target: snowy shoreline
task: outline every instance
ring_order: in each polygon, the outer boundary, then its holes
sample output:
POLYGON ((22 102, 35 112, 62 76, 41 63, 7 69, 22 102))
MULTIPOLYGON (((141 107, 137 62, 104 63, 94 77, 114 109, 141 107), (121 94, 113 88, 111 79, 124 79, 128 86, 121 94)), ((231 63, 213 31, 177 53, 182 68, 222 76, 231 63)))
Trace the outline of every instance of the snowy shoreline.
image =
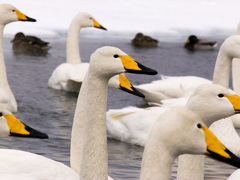
MULTIPOLYGON (((240 0, 203 0, 199 1, 191 0, 130 0, 132 1, 124 0, 67 0, 44 0, 40 1, 34 0, 29 1, 9 0, 4 3, 10 3, 14 5, 29 16, 37 19, 37 23, 13 23, 7 26, 5 32, 6 35, 12 35, 20 31, 29 34, 40 34, 43 36, 57 37, 63 33, 66 33, 71 19, 80 11, 86 11, 92 14, 98 21, 109 29, 108 33, 113 34, 133 34, 139 32, 148 33, 146 34, 160 36, 167 41, 172 38, 181 39, 185 36, 191 34, 197 34, 201 36, 225 37, 234 33, 240 20, 239 10, 240 4, 240 0)), ((98 35, 104 33, 94 30, 88 30, 90 33, 98 35)))

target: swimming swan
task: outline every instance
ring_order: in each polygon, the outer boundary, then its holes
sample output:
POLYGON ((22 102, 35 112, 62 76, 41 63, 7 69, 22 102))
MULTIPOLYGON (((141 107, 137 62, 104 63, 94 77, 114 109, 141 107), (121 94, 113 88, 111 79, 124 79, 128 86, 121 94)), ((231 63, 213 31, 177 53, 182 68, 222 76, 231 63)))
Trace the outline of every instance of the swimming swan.
POLYGON ((66 52, 67 56, 66 59, 66 63, 63 63, 56 68, 53 72, 51 76, 48 81, 48 86, 51 88, 59 90, 63 90, 71 92, 79 92, 79 89, 86 73, 87 73, 89 67, 89 63, 84 63, 82 62, 79 50, 79 33, 82 28, 93 27, 105 30, 107 29, 101 25, 89 14, 84 12, 81 12, 75 16, 72 21, 69 28, 66 48, 66 52))
POLYGON ((206 84, 198 87, 192 95, 188 99, 184 98, 181 103, 172 105, 170 102, 170 107, 166 102, 166 106, 158 107, 139 108, 135 107, 127 107, 120 109, 112 109, 107 112, 107 121, 108 137, 116 139, 126 142, 139 145, 144 146, 149 134, 151 128, 154 123, 163 112, 170 108, 177 106, 186 106, 199 115, 205 122, 208 126, 215 121, 235 114, 240 108, 236 101, 234 105, 226 96, 230 96, 235 94, 234 92, 223 87, 218 85, 212 84, 206 84), (223 95, 223 97, 218 97, 223 95))
POLYGON ((155 75, 157 72, 140 64, 119 49, 112 47, 103 47, 96 50, 91 56, 89 70, 83 82, 79 95, 74 118, 71 141, 71 168, 63 164, 45 157, 31 153, 22 151, 6 149, 0 149, 0 180, 2 175, 15 175, 16 179, 22 175, 33 179, 56 180, 65 180, 94 179, 107 179, 107 139, 105 123, 106 115, 107 96, 108 80, 114 75, 125 72, 147 74, 155 75), (96 92, 96 86, 98 89, 96 92))
POLYGON ((29 17, 25 15, 13 6, 8 4, 0 4, 0 15, 1 13, 0 20, 0 104, 5 104, 6 109, 10 113, 8 117, 6 117, 6 118, 8 122, 8 131, 9 131, 11 135, 23 136, 25 137, 44 138, 48 138, 47 134, 43 133, 40 132, 29 127, 15 117, 13 113, 17 112, 17 103, 10 87, 8 83, 6 69, 4 58, 3 49, 3 33, 5 25, 12 22, 17 21, 26 21, 35 22, 36 20, 29 17), (18 122, 17 123, 15 127, 14 122, 18 122), (18 128, 19 124, 22 128, 18 128))

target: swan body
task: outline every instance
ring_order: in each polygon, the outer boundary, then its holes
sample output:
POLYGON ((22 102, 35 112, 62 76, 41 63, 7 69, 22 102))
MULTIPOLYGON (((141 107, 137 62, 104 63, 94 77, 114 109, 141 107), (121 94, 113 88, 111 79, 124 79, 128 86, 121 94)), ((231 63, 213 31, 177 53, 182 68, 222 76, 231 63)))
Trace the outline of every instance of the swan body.
POLYGON ((79 50, 79 31, 83 28, 89 27, 93 27, 106 30, 103 26, 98 23, 90 14, 81 12, 74 17, 70 25, 68 33, 67 45, 66 48, 67 58, 66 63, 64 63, 58 66, 53 72, 51 76, 48 81, 48 85, 49 87, 54 89, 67 91, 74 92, 79 92, 79 87, 80 87, 86 73, 88 71, 89 63, 82 63, 79 50))
POLYGON ((18 177, 24 176, 31 179, 38 180, 44 179, 46 180, 50 179, 63 180, 67 179, 70 180, 79 180, 79 176, 74 170, 67 166, 63 164, 40 155, 18 150, 4 149, 0 149, 1 154, 0 156, 1 160, 0 167, 0 179, 3 179, 8 180, 12 178, 18 179, 18 177))
POLYGON ((145 100, 148 102, 153 103, 157 103, 157 104, 161 103, 161 99, 162 100, 170 98, 175 98, 184 97, 189 95, 200 85, 209 83, 210 85, 211 81, 209 80, 201 77, 193 76, 167 76, 161 75, 161 80, 157 80, 153 81, 150 83, 143 84, 135 86, 137 89, 145 95, 145 100))
MULTIPOLYGON (((72 130, 71 145, 71 168, 51 159, 31 153, 15 150, 4 149, 0 150, 2 159, 0 162, 0 168, 3 167, 0 171, 0 176, 12 178, 15 174, 16 179, 19 174, 21 178, 27 177, 28 179, 41 180, 61 180, 66 179, 70 180, 89 179, 111 179, 107 174, 107 142, 106 129, 104 126, 106 109, 108 80, 113 76, 125 72, 148 74, 156 74, 157 72, 146 67, 137 62, 132 58, 117 48, 111 47, 98 48, 92 55, 88 72, 84 79, 77 103, 72 130), (98 91, 96 91, 96 87, 98 87, 98 91)), ((4 115, 0 118, 5 119, 4 115)), ((130 88, 130 90, 134 91, 135 90, 130 88)))
POLYGON ((122 109, 112 110, 107 111, 107 123, 108 133, 109 137, 120 140, 126 142, 139 145, 144 146, 152 126, 157 119, 162 113, 170 108, 177 106, 188 106, 195 111, 204 119, 206 124, 209 125, 214 121, 224 117, 227 117, 234 114, 233 106, 227 101, 219 101, 218 93, 219 95, 222 91, 223 94, 234 94, 234 92, 220 86, 212 84, 208 85, 209 84, 198 87, 192 95, 188 98, 181 98, 177 103, 174 98, 174 103, 168 101, 171 101, 171 99, 163 101, 163 105, 162 106, 143 108, 131 107, 127 107, 122 109), (221 109, 221 111, 216 111, 217 109, 221 109), (206 123, 207 120, 211 121, 206 123))
POLYGON ((83 63, 75 64, 67 63, 63 63, 56 68, 52 74, 51 78, 50 78, 48 83, 51 88, 59 90, 64 90, 70 92, 78 92, 81 86, 81 84, 87 72, 89 67, 89 63, 83 63))

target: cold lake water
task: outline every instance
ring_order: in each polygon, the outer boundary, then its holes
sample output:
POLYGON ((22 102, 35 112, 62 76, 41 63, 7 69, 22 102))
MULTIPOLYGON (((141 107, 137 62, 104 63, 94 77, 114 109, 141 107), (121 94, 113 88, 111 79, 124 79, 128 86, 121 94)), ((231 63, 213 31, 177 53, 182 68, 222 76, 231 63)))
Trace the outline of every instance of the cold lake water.
MULTIPOLYGON (((50 43, 52 47, 47 57, 15 56, 12 52, 10 39, 5 39, 5 48, 4 50, 9 82, 17 100, 18 104, 18 111, 17 116, 27 124, 48 134, 50 138, 45 140, 37 139, 28 139, 12 137, 2 138, 0 142, 1 148, 10 148, 28 151, 46 156, 69 165, 69 157, 71 129, 77 96, 77 94, 58 91, 47 88, 47 82, 52 72, 57 66, 65 61, 65 37, 61 38, 55 38, 47 39, 50 43)), ((217 51, 203 51, 192 53, 187 52, 183 47, 183 44, 179 42, 173 43, 160 42, 160 47, 151 49, 133 48, 130 43, 130 39, 112 36, 110 37, 97 37, 85 36, 81 38, 81 54, 83 61, 88 62, 90 54, 97 48, 106 45, 116 46, 147 66, 158 70, 159 74, 180 76, 178 75, 192 75, 199 76, 211 79, 213 72, 217 51)), ((143 148, 139 146, 132 145, 113 140, 108 140, 109 160, 109 173, 115 179, 133 180, 138 179, 139 175, 143 148)), ((144 101, 139 98, 114 89, 109 90, 108 108, 120 108, 131 105, 136 105, 140 106, 144 105, 144 101)), ((205 179, 210 180, 216 180, 225 179, 233 172, 234 168, 217 161, 207 158, 205 175, 205 179)), ((144 83, 159 79, 158 75, 154 76, 138 75, 128 75, 129 79, 136 84, 144 83)), ((173 173, 173 180, 176 176, 176 167, 174 164, 173 173)))

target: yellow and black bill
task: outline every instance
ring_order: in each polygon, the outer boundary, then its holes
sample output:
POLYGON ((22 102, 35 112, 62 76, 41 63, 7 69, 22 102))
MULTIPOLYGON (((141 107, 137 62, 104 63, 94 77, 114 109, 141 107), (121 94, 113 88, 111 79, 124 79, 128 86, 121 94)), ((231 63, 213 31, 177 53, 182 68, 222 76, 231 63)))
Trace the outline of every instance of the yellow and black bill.
POLYGON ((214 134, 207 128, 203 127, 203 130, 205 134, 205 137, 207 145, 207 149, 208 153, 207 155, 215 159, 226 163, 236 167, 240 168, 240 158, 234 154, 222 144, 214 134))
POLYGON ((119 80, 120 84, 119 85, 120 89, 131 94, 144 98, 145 97, 144 94, 143 94, 135 88, 133 86, 128 79, 124 74, 119 74, 119 80))
POLYGON ((34 19, 30 17, 27 16, 17 9, 15 11, 19 21, 23 21, 36 22, 36 19, 34 19))
POLYGON ((36 130, 25 124, 15 116, 12 114, 8 115, 4 115, 4 117, 6 120, 7 121, 11 137, 12 136, 23 137, 28 138, 32 138, 47 139, 48 137, 49 136, 45 133, 39 132, 41 131, 36 130))
POLYGON ((94 27, 100 29, 107 30, 107 28, 106 28, 99 23, 96 19, 92 18, 93 24, 94 27))
POLYGON ((122 55, 124 56, 119 56, 119 57, 121 60, 125 70, 127 71, 125 72, 131 73, 140 74, 155 75, 159 73, 157 71, 147 67, 141 64, 135 60, 131 57, 127 55, 122 55))
POLYGON ((226 96, 226 97, 230 102, 232 105, 234 109, 235 113, 240 113, 240 96, 236 95, 230 95, 226 96))

